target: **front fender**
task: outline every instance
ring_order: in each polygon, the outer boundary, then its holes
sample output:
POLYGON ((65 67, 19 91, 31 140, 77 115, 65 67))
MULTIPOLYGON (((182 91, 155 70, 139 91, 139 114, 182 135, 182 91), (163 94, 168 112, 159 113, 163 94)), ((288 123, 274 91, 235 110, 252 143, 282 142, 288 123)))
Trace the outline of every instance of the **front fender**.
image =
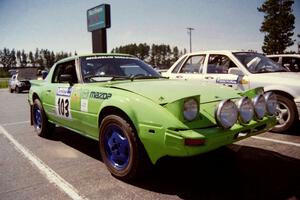
POLYGON ((139 138, 141 142, 144 146, 147 153, 152 163, 155 163, 159 157, 166 154, 167 151, 165 143, 167 135, 166 134, 168 128, 173 127, 177 127, 180 129, 187 129, 187 127, 172 114, 172 113, 162 106, 146 98, 133 94, 131 98, 125 98, 121 96, 114 95, 114 98, 112 98, 108 101, 104 101, 101 105, 99 111, 99 116, 100 118, 101 111, 107 107, 114 107, 119 109, 123 111, 130 119, 135 127, 139 138))
POLYGON ((290 87, 286 87, 282 85, 270 85, 265 87, 264 88, 265 92, 270 91, 281 91, 285 93, 287 93, 293 97, 294 99, 296 96, 295 94, 297 93, 290 87))

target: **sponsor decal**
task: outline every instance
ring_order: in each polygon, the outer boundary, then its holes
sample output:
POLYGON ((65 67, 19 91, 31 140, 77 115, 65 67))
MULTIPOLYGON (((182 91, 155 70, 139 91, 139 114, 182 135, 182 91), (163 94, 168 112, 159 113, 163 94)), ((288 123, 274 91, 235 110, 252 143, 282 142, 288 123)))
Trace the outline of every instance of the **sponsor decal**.
POLYGON ((90 94, 90 98, 99 99, 103 99, 104 100, 108 99, 112 97, 112 94, 110 93, 105 93, 92 91, 90 94))
POLYGON ((221 78, 217 78, 216 81, 216 83, 227 84, 238 84, 238 78, 234 80, 232 79, 221 78))
POLYGON ((72 88, 70 87, 58 87, 56 95, 58 96, 62 96, 69 97, 71 96, 72 88))
POLYGON ((71 107, 70 97, 56 96, 56 115, 62 118, 72 119, 71 112, 70 106, 71 107))
POLYGON ((72 88, 70 87, 58 87, 56 94, 55 100, 56 114, 59 117, 68 119, 72 119, 71 112, 71 108, 70 110, 71 104, 71 100, 70 102, 71 97, 70 97, 72 92, 72 88))
POLYGON ((88 99, 81 99, 81 107, 80 107, 82 112, 88 112, 88 99))
POLYGON ((133 57, 119 56, 94 56, 92 57, 86 57, 86 60, 91 60, 100 59, 104 59, 111 58, 109 59, 114 58, 129 59, 134 59, 134 60, 138 59, 133 57))

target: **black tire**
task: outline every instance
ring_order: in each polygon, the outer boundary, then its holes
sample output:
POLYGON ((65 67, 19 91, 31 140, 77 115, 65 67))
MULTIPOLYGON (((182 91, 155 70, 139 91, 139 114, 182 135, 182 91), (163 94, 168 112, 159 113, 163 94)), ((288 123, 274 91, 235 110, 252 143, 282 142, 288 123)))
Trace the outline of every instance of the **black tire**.
POLYGON ((293 127, 293 126, 296 122, 298 118, 297 110, 294 102, 288 98, 280 95, 277 95, 278 106, 277 111, 277 120, 278 120, 277 124, 272 130, 272 131, 277 132, 283 132, 287 131, 293 127))
POLYGON ((13 93, 13 89, 9 86, 8 88, 10 93, 13 93))
POLYGON ((15 88, 15 93, 20 93, 21 92, 19 87, 17 85, 15 88))
POLYGON ((152 165, 144 148, 136 134, 134 128, 123 118, 119 116, 115 115, 107 115, 102 121, 100 127, 99 142, 99 146, 102 159, 108 169, 113 176, 124 181, 128 181, 133 180, 139 178, 144 175, 150 170, 152 165), (123 138, 121 143, 118 138, 123 138), (127 151, 124 150, 126 146, 128 146, 127 151), (115 132, 118 137, 115 137, 114 136, 115 132), (124 159, 127 155, 128 159, 124 159), (120 156, 120 159, 115 159, 120 156), (122 155, 122 151, 124 151, 122 155))
POLYGON ((49 122, 45 113, 42 105, 39 99, 35 99, 32 108, 32 113, 33 125, 35 129, 35 130, 39 136, 44 137, 46 138, 51 136, 52 132, 54 131, 55 125, 49 122))

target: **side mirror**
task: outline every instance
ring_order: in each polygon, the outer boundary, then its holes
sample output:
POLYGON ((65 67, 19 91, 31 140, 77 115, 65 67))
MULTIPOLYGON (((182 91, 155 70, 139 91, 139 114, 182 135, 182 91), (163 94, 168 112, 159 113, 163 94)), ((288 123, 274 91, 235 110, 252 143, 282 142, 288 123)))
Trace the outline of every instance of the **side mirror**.
POLYGON ((240 76, 244 75, 242 71, 238 68, 236 67, 232 67, 234 68, 230 68, 229 67, 228 74, 232 74, 240 76))
POLYGON ((71 75, 69 74, 61 74, 59 77, 59 82, 66 83, 67 82, 71 85, 73 85, 73 80, 72 82, 73 79, 71 75))

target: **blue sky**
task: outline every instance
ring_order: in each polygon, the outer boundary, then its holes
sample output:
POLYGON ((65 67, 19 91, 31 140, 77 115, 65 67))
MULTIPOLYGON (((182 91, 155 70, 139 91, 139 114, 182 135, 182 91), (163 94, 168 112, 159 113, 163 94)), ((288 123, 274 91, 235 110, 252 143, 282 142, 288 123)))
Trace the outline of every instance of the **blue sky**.
MULTIPOLYGON (((260 33, 259 29, 263 20, 263 14, 258 12, 257 8, 265 1, 261 0, 128 0, 124 1, 120 0, 105 1, 93 0, 0 0, 0 49, 4 47, 29 50, 33 50, 36 48, 47 48, 54 51, 62 51, 85 53, 92 51, 91 42, 91 33, 87 32, 86 17, 86 10, 103 3, 111 4, 111 28, 107 30, 109 52, 114 47, 131 43, 139 43, 158 44, 162 43, 177 46, 181 49, 185 48, 189 50, 189 38, 185 27, 192 27, 196 29, 193 32, 193 51, 217 49, 231 49, 256 50, 260 52, 263 41, 264 34, 260 33)), ((294 39, 300 40, 295 36, 300 33, 300 0, 295 0, 294 9, 294 14, 296 18, 294 39)), ((291 50, 297 51, 296 45, 289 48, 291 50)))

